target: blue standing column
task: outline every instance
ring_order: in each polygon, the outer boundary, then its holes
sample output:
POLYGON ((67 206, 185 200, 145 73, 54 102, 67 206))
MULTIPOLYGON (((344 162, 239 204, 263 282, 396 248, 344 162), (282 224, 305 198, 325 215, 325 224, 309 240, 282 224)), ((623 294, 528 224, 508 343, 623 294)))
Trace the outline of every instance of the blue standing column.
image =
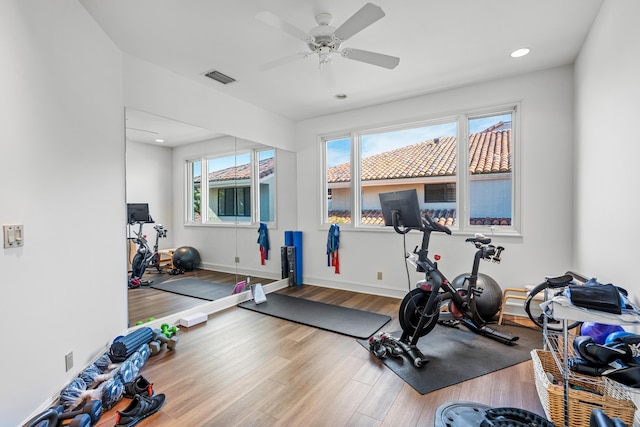
POLYGON ((303 283, 302 274, 303 276, 302 259, 302 231, 293 231, 293 246, 295 247, 296 269, 296 285, 301 286, 303 283))

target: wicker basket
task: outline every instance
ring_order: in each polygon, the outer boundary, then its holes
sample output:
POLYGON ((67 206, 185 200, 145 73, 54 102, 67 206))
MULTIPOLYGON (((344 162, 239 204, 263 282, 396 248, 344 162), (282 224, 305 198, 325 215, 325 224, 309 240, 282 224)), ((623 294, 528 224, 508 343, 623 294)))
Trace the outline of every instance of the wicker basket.
POLYGON ((589 421, 591 413, 594 408, 600 408, 610 417, 617 417, 628 425, 633 425, 636 408, 631 399, 629 393, 620 387, 614 382, 604 377, 592 377, 572 372, 569 381, 571 387, 568 392, 568 412, 569 424, 564 423, 564 389, 562 385, 552 384, 546 373, 552 374, 555 379, 561 380, 562 376, 559 368, 551 352, 536 349, 531 352, 535 377, 536 388, 546 415, 548 419, 558 426, 579 427, 589 427, 589 421))

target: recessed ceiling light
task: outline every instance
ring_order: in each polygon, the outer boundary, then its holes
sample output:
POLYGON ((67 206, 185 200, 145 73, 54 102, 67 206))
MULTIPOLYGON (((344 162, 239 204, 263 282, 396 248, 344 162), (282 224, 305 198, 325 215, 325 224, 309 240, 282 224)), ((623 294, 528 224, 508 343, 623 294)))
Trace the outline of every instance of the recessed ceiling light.
POLYGON ((335 98, 341 100, 343 100, 347 98, 347 96, 348 95, 340 93, 342 94, 338 94, 334 95, 335 98))
POLYGON ((155 139, 155 142, 161 143, 165 141, 162 139, 155 139))
POLYGON ((524 56, 531 52, 529 48, 521 48, 514 51, 509 55, 514 58, 515 58, 524 56))

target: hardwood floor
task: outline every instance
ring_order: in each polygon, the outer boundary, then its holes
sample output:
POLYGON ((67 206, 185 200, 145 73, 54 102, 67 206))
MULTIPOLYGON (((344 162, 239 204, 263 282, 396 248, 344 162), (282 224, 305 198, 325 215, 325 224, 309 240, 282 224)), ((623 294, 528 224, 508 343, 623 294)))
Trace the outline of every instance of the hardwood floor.
MULTIPOLYGON (((433 426, 436 409, 443 403, 458 401, 472 401, 496 407, 519 407, 545 416, 535 388, 531 361, 423 395, 418 393, 367 351, 352 338, 234 307, 210 316, 207 323, 179 330, 180 340, 175 351, 164 350, 149 359, 140 372, 154 384, 155 392, 166 394, 166 403, 159 412, 144 420, 140 425, 165 426, 433 426)), ((397 315, 400 301, 393 298, 374 296, 305 285, 278 291, 314 300, 391 315, 393 320, 383 328, 389 331, 400 330, 397 315)), ((114 426, 117 409, 122 410, 128 405, 130 399, 123 399, 117 406, 103 415, 97 426, 114 426)), ((130 302, 148 289, 130 291, 130 302)), ((140 311, 133 316, 142 319, 149 315, 140 311)), ((176 297, 175 305, 185 304, 176 297)))

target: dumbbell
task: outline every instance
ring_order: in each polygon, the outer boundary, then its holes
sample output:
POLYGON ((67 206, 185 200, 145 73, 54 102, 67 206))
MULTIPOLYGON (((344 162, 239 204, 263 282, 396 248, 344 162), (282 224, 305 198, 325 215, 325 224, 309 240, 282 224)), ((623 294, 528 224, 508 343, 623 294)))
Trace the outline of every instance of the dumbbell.
POLYGON ((170 327, 168 323, 163 323, 160 329, 163 334, 168 338, 170 338, 177 334, 177 330, 178 330, 176 326, 172 326, 170 327))
POLYGON ((37 416, 27 424, 27 427, 55 427, 59 426, 78 427, 89 427, 96 424, 101 417, 102 413, 102 404, 100 400, 91 400, 84 405, 83 408, 75 411, 64 412, 64 407, 60 405, 52 407, 37 416), (71 423, 64 423, 70 419, 71 423))
POLYGON ((177 336, 174 336, 168 339, 165 334, 161 330, 157 329, 154 332, 152 340, 149 344, 149 347, 151 355, 158 354, 163 344, 167 344, 167 349, 170 351, 174 350, 179 340, 177 336))

